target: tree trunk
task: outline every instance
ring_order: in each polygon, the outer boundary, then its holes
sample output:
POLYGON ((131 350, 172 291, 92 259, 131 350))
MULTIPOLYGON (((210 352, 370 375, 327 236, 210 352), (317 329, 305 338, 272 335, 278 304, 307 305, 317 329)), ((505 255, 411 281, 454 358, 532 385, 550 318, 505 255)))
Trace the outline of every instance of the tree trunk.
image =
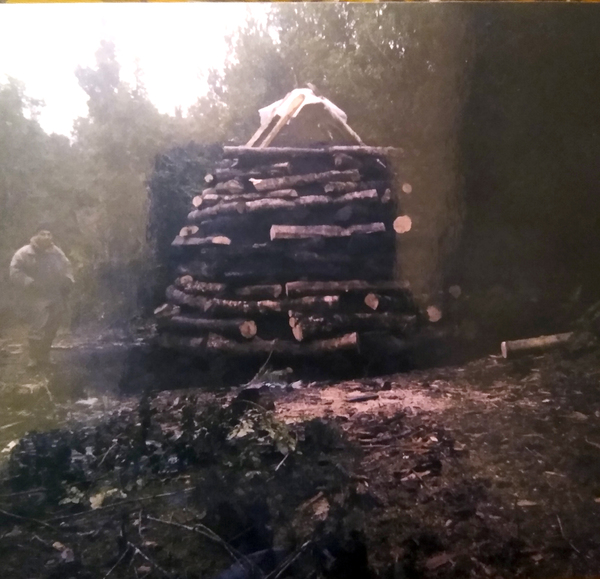
POLYGON ((300 239, 316 237, 348 237, 355 234, 368 234, 385 232, 385 225, 379 221, 379 223, 361 224, 354 225, 344 228, 339 226, 331 225, 304 226, 274 225, 271 227, 270 236, 271 240, 284 239, 300 239))
POLYGON ((573 332, 565 333, 511 341, 506 341, 501 343, 501 351, 503 358, 512 358, 521 355, 528 355, 535 354, 547 351, 566 343, 573 336, 573 332))
POLYGON ((357 331, 357 332, 383 330, 404 335, 414 329, 416 321, 416 316, 410 316, 386 313, 378 314, 363 314, 359 313, 347 314, 333 314, 326 317, 322 316, 304 315, 294 313, 290 318, 290 325, 295 322, 292 329, 295 338, 299 341, 329 334, 335 333, 357 331))

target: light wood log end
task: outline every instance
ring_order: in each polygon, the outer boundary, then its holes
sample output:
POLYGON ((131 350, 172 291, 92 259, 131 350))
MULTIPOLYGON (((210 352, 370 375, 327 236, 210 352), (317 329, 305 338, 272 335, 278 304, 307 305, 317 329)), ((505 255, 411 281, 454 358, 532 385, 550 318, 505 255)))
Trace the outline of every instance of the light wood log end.
POLYGON ((257 328, 256 323, 252 320, 245 320, 240 326, 240 332, 243 337, 247 339, 251 339, 255 336, 257 332, 257 328))
POLYGON ((407 233, 411 230, 412 226, 412 221, 410 217, 406 215, 397 217, 394 221, 393 226, 396 233, 401 234, 407 233))
POLYGON ((379 300, 377 296, 373 293, 369 293, 364 299, 364 303, 370 308, 373 310, 377 310, 379 304, 379 300))
POLYGON ((202 205, 203 199, 201 195, 198 195, 193 198, 192 203, 195 208, 199 208, 202 205))
POLYGON ((435 306, 429 306, 426 311, 427 311, 427 315, 430 322, 435 323, 442 319, 442 313, 440 309, 435 306))

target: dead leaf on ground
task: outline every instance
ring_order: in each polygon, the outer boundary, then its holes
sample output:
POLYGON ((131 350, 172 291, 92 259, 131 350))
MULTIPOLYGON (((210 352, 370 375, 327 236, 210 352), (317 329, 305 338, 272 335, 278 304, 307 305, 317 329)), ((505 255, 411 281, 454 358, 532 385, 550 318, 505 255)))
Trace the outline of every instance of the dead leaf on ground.
POLYGON ((520 500, 517 502, 517 506, 524 507, 537 506, 538 503, 536 502, 531 501, 527 500, 520 500))
POLYGON ((431 557, 425 562, 425 567, 429 570, 435 570, 445 565, 451 561, 451 556, 445 552, 431 557))

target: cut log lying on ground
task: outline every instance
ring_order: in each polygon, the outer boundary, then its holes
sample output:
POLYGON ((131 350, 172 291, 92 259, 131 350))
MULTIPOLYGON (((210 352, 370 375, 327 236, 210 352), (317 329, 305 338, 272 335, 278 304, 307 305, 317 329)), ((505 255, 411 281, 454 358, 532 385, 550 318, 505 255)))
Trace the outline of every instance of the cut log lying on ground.
POLYGON ((334 314, 326 316, 315 316, 293 313, 290 317, 290 324, 294 336, 298 341, 334 333, 352 331, 366 331, 385 330, 394 333, 405 334, 414 328, 416 321, 416 316, 384 313, 363 314, 359 313, 347 314, 334 314))
POLYGON ((397 311, 406 309, 409 305, 406 294, 401 296, 383 295, 374 293, 370 293, 365 296, 364 301, 365 305, 374 311, 383 312, 397 311))
POLYGON ((301 281, 288 282, 285 287, 287 296, 292 297, 298 296, 319 295, 352 292, 375 292, 384 293, 386 292, 406 294, 410 288, 409 282, 393 281, 385 281, 369 283, 363 280, 349 280, 347 281, 331 281, 323 282, 315 281, 313 282, 301 281))
POLYGON ((503 358, 510 358, 517 357, 521 355, 529 355, 547 351, 566 343, 573 336, 572 332, 543 336, 532 338, 509 341, 505 341, 501 343, 501 351, 503 358))
POLYGON ((198 332, 202 333, 215 332, 228 336, 239 337, 241 336, 247 339, 253 338, 257 332, 257 327, 255 322, 251 320, 237 319, 209 319, 187 316, 177 315, 164 320, 160 325, 161 327, 186 332, 198 332))
POLYGON ((189 213, 188 220, 192 222, 202 222, 211 217, 226 215, 278 210, 297 210, 303 207, 309 208, 342 205, 352 202, 371 202, 378 201, 377 191, 373 189, 351 193, 336 197, 331 197, 320 195, 310 195, 291 200, 279 199, 263 199, 241 203, 221 203, 205 209, 196 209, 189 213))
POLYGON ((377 189, 384 189, 390 186, 387 181, 369 181, 367 182, 328 182, 323 187, 324 193, 346 193, 360 190, 377 189))
POLYGON ((359 224, 344 228, 339 226, 331 225, 301 226, 285 225, 272 225, 270 232, 270 236, 271 240, 284 239, 299 239, 315 237, 348 237, 355 234, 368 234, 385 232, 385 225, 379 221, 379 223, 359 224))
POLYGON ((360 173, 356 170, 350 170, 346 171, 330 171, 319 173, 315 173, 300 175, 295 175, 266 179, 249 179, 257 191, 268 191, 277 189, 288 188, 317 183, 326 183, 332 181, 360 181, 360 173))
POLYGON ((261 149, 253 147, 237 146, 224 146, 223 151, 225 157, 254 157, 260 159, 265 159, 284 156, 293 158, 305 156, 309 157, 335 154, 342 153, 353 155, 378 156, 382 157, 393 152, 401 153, 401 149, 390 147, 348 146, 334 146, 319 148, 272 147, 261 149))
POLYGON ((230 245, 231 241, 228 237, 222 236, 212 236, 203 238, 199 237, 194 237, 188 236, 184 237, 180 236, 177 236, 172 243, 173 246, 193 246, 216 245, 230 245))

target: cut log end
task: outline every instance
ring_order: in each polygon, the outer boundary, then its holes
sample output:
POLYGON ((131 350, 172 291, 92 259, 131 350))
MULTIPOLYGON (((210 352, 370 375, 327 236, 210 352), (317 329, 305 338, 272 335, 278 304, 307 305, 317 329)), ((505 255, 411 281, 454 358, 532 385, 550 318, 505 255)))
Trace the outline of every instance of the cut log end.
POLYGON ((441 320, 442 316, 442 313, 440 309, 435 306, 429 306, 426 311, 427 311, 427 315, 430 322, 435 323, 441 320))
POLYGON ((303 333, 302 326, 300 325, 296 325, 292 328, 292 332, 296 340, 300 342, 303 340, 303 333))
POLYGON ((257 331, 257 326, 255 322, 251 320, 248 320, 243 322, 240 326, 240 332, 243 337, 247 339, 251 339, 256 335, 257 331))
POLYGON ((397 234, 402 234, 406 233, 411 230, 412 226, 412 219, 408 216, 404 215, 398 217, 394 220, 393 227, 397 234))
POLYGON ((506 359, 516 357, 520 355, 525 355, 545 352, 557 347, 569 341, 574 333, 571 332, 566 333, 550 335, 511 341, 505 341, 501 343, 501 349, 502 357, 506 359))
POLYGON ((203 199, 201 195, 198 195, 194 197, 192 201, 192 205, 196 208, 198 208, 202 205, 203 201, 203 199))
POLYGON ((412 185, 409 183, 404 183, 402 186, 402 191, 407 194, 410 194, 412 191, 412 185))
POLYGON ((461 296, 462 292, 461 286, 457 285, 453 285, 449 287, 448 291, 451 296, 456 299, 457 299, 461 296))
POLYGON ((373 310, 377 310, 379 303, 379 301, 378 296, 372 293, 369 293, 364 299, 364 303, 370 308, 373 310))
POLYGON ((191 226, 186 226, 181 229, 179 235, 180 237, 184 238, 198 233, 199 229, 197 226, 193 225, 191 226))
POLYGON ((232 240, 227 237, 223 236, 214 236, 216 237, 212 238, 212 242, 213 244, 222 245, 230 245, 232 240))

